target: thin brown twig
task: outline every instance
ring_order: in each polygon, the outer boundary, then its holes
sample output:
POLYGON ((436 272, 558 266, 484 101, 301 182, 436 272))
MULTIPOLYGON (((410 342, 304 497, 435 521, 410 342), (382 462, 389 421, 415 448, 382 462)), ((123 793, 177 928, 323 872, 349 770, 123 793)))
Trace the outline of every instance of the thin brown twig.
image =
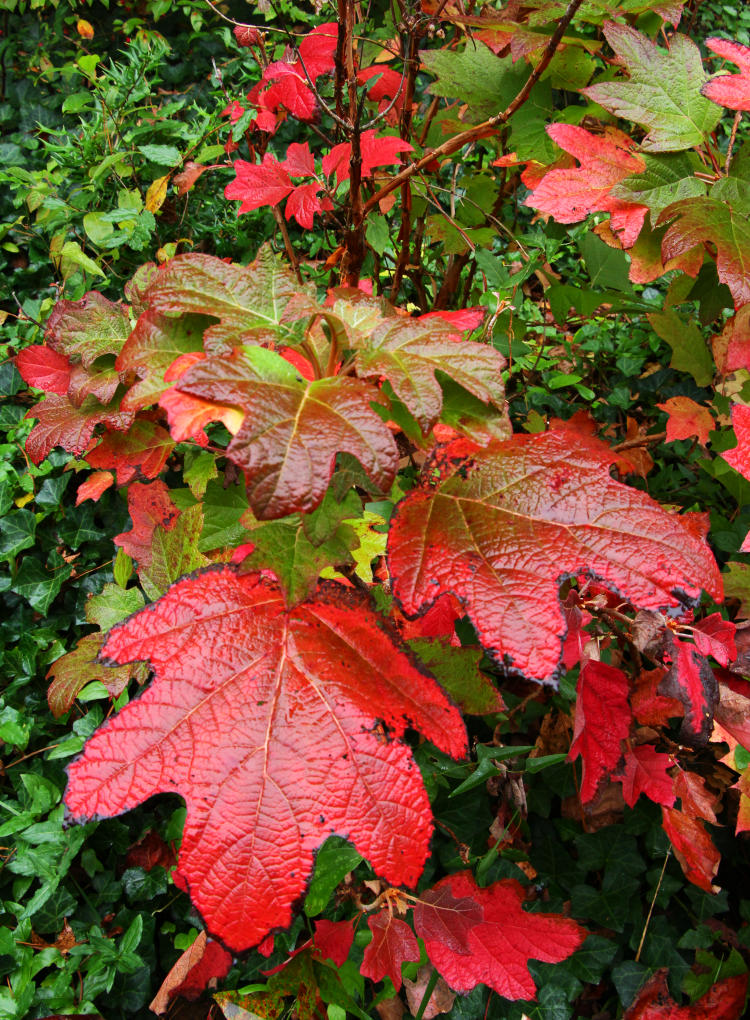
POLYGON ((643 446, 654 445, 662 442, 666 439, 667 433, 665 431, 644 436, 636 437, 632 439, 625 440, 611 448, 613 452, 618 452, 629 449, 643 446))
POLYGON ((735 114, 730 136, 724 167, 724 175, 728 176, 731 164, 736 137, 742 114, 742 110, 737 110, 735 114))
POLYGON ((366 201, 363 211, 365 215, 385 197, 427 166, 432 160, 451 155, 470 143, 493 132, 494 128, 505 123, 527 100, 532 89, 539 79, 554 55, 565 31, 584 0, 571 0, 566 12, 560 20, 544 51, 542 57, 522 88, 504 111, 475 126, 460 133, 436 148, 428 150, 421 158, 405 167, 366 201))

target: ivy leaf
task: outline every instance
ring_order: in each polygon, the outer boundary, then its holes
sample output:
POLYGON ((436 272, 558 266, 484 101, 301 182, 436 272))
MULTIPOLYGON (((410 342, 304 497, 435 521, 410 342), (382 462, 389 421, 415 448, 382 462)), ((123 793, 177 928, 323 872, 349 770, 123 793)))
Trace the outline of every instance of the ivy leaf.
POLYGON ((706 46, 719 56, 732 62, 740 68, 740 74, 720 75, 713 78, 702 88, 702 95, 716 103, 733 110, 750 111, 750 47, 728 40, 710 36, 706 41, 706 46))
MULTIPOLYGON (((420 615, 448 591, 461 601, 489 655, 528 676, 551 682, 562 651, 565 623, 559 596, 560 580, 585 572, 603 580, 639 608, 654 609, 677 606, 698 599, 702 585, 721 600, 721 576, 706 543, 703 518, 670 514, 647 496, 612 479, 608 468, 615 456, 601 440, 566 426, 538 435, 517 435, 504 442, 493 442, 475 454, 462 470, 433 487, 430 464, 422 487, 412 491, 397 507, 389 532, 388 560, 396 597, 407 615, 420 615)), ((442 455, 449 462, 450 446, 442 455)))
POLYGON ((16 367, 24 381, 29 385, 43 390, 47 393, 54 393, 60 395, 66 395, 70 381, 71 365, 68 357, 53 350, 45 345, 32 345, 19 352, 15 358, 16 367))
POLYGON ((583 776, 580 791, 581 803, 593 800, 600 780, 615 769, 622 757, 622 741, 630 734, 631 710, 628 700, 629 686, 628 679, 621 670, 600 661, 587 659, 581 667, 577 687, 574 734, 568 758, 571 762, 580 756, 582 760, 583 776))
POLYGON ((680 200, 665 208, 659 217, 659 224, 670 223, 662 241, 662 256, 664 260, 676 258, 698 245, 704 246, 710 244, 716 247, 716 264, 719 280, 728 286, 737 308, 750 302, 750 229, 747 214, 718 199, 704 196, 680 200))
POLYGON ((131 331, 130 321, 127 311, 122 305, 111 302, 97 291, 90 291, 79 301, 60 300, 55 306, 46 324, 45 335, 46 343, 52 350, 69 358, 79 359, 87 370, 101 356, 107 354, 117 355, 131 331))
POLYGON ((626 750, 624 771, 621 775, 613 776, 615 780, 622 783, 624 801, 632 809, 642 792, 655 803, 673 807, 676 798, 672 778, 667 771, 673 765, 673 761, 669 755, 659 752, 650 744, 644 744, 626 750))
POLYGON ((275 206, 291 193, 294 187, 286 170, 271 153, 265 152, 261 164, 253 164, 243 160, 236 160, 234 164, 235 180, 229 183, 225 188, 224 194, 227 199, 234 199, 242 201, 237 214, 249 212, 267 205, 275 206))
POLYGON ((241 343, 296 342, 296 331, 284 318, 284 312, 292 296, 300 292, 300 286, 294 275, 268 248, 263 248, 253 263, 246 267, 227 263, 219 258, 201 254, 185 254, 174 257, 152 277, 144 295, 151 311, 169 315, 190 313, 211 316, 221 321, 207 329, 204 335, 204 343, 208 353, 222 353, 241 343))
POLYGON ((367 923, 373 936, 371 941, 365 948, 360 973, 374 981, 381 981, 386 975, 390 978, 397 992, 401 989, 402 981, 401 967, 404 962, 416 962, 421 958, 417 940, 411 928, 406 922, 395 917, 387 909, 367 918, 367 923))
POLYGON ((278 585, 258 575, 240 575, 228 568, 210 569, 178 582, 158 602, 111 630, 102 654, 118 663, 148 659, 156 677, 151 687, 91 737, 82 755, 70 767, 66 804, 73 817, 114 816, 159 792, 179 792, 188 802, 187 822, 176 876, 215 935, 236 952, 257 944, 269 931, 290 922, 293 903, 302 895, 313 866, 314 852, 332 832, 345 835, 390 883, 414 885, 426 860, 431 829, 429 804, 409 748, 398 740, 410 725, 454 758, 466 753, 466 736, 460 716, 431 678, 419 672, 384 630, 362 596, 334 584, 323 585, 315 597, 287 611, 278 585))
POLYGON ((347 377, 327 378, 311 382, 302 379, 291 365, 274 352, 255 347, 233 358, 211 358, 197 364, 178 380, 178 391, 242 409, 246 414, 244 422, 228 447, 227 456, 246 473, 248 496, 254 515, 261 520, 277 519, 299 511, 310 512, 321 502, 333 472, 337 452, 347 452, 357 458, 373 482, 383 491, 388 491, 395 476, 399 457, 391 432, 369 404, 378 398, 378 391, 366 381, 347 377))
POLYGON ((645 168, 644 158, 634 150, 636 144, 619 130, 611 129, 603 135, 596 135, 576 125, 554 124, 547 128, 548 133, 559 147, 576 158, 580 165, 572 168, 554 168, 548 171, 534 188, 525 203, 563 223, 573 223, 582 220, 591 212, 602 211, 610 213, 612 230, 621 235, 622 244, 627 248, 633 245, 641 229, 647 209, 645 204, 612 197, 611 193, 613 186, 633 175, 640 175, 645 168))
POLYGON ((721 110, 702 95, 701 90, 707 81, 698 47, 692 40, 682 34, 674 34, 670 39, 669 50, 662 49, 644 35, 628 25, 609 22, 604 25, 605 38, 629 72, 630 81, 602 82, 581 90, 585 95, 617 116, 625 118, 649 129, 641 145, 643 151, 658 152, 677 151, 700 145, 708 133, 715 128, 721 116, 721 110))
POLYGON ((560 962, 576 950, 584 940, 586 933, 576 922, 558 915, 527 912, 523 910, 523 890, 520 884, 512 880, 498 881, 486 888, 478 888, 470 872, 464 871, 446 877, 433 887, 433 891, 447 890, 454 900, 472 900, 483 917, 466 934, 469 953, 455 951, 448 940, 420 931, 430 960, 451 987, 459 993, 467 993, 479 983, 486 984, 501 996, 510 999, 535 999, 536 989, 528 968, 529 960, 560 962))
POLYGON ((389 319, 379 324, 365 340, 360 342, 355 363, 359 377, 377 378, 385 376, 400 400, 407 406, 425 434, 439 418, 444 397, 435 372, 442 372, 486 404, 505 405, 501 372, 505 364, 503 356, 491 346, 467 341, 456 342, 449 326, 434 322, 427 323, 389 319))

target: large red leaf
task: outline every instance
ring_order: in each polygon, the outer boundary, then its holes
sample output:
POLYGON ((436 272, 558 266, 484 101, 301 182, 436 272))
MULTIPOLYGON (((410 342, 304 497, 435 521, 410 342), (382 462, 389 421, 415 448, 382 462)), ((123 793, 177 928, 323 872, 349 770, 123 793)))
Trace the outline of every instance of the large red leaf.
POLYGON ((416 937, 410 926, 404 921, 393 916, 390 910, 385 909, 368 918, 367 922, 373 937, 365 949, 360 971, 362 975, 376 981, 381 981, 386 975, 390 978, 396 990, 400 990, 402 983, 401 965, 406 961, 417 962, 420 958, 420 952, 416 937))
POLYGON ((131 425, 135 415, 120 411, 117 406, 105 407, 93 395, 86 398, 78 408, 65 396, 50 392, 45 399, 31 408, 25 417, 38 419, 26 442, 26 451, 34 463, 40 463, 56 445, 79 457, 88 448, 96 426, 103 423, 114 429, 125 431, 131 425))
POLYGON ((739 1020, 743 1016, 749 975, 744 974, 724 979, 713 985, 706 994, 691 1004, 683 1006, 678 1005, 671 996, 667 982, 667 968, 655 972, 642 988, 636 999, 627 1010, 623 1020, 739 1020))
POLYGON ((238 213, 245 213, 267 205, 275 205, 281 202, 293 189, 289 174, 271 153, 266 152, 260 164, 253 164, 241 159, 234 162, 235 179, 225 187, 225 198, 241 200, 241 204, 238 213))
POLYGON ((484 647, 498 660, 531 677, 551 681, 560 658, 566 626, 558 591, 563 578, 587 572, 601 579, 637 607, 656 610, 698 598, 702 586, 718 600, 722 597, 721 576, 705 542, 703 518, 670 514, 647 496, 612 479, 608 469, 613 456, 607 445, 587 434, 562 427, 540 435, 518 435, 477 452, 461 471, 432 488, 429 470, 423 488, 414 490, 398 506, 390 527, 388 559, 396 596, 407 614, 420 615, 445 592, 451 592, 463 603, 484 647))
POLYGON ((555 124, 547 127, 547 132, 560 147, 575 157, 580 163, 579 167, 551 169, 533 189, 525 204, 552 216, 560 223, 573 223, 584 219, 590 212, 601 211, 610 212, 612 229, 621 234, 622 243, 627 249, 633 245, 639 235, 648 207, 610 197, 610 191, 619 182, 630 176, 644 171, 646 165, 642 157, 634 151, 635 143, 620 131, 612 130, 606 135, 595 135, 577 125, 555 124))
POLYGON ((568 759, 573 760, 580 755, 582 759, 583 775, 580 792, 581 802, 586 803, 594 797, 599 781, 614 770, 622 756, 622 741, 628 736, 631 720, 631 711, 628 699, 629 685, 627 677, 621 670, 600 661, 587 659, 581 667, 577 688, 574 736, 568 759))
POLYGON ((428 956, 439 972, 454 990, 464 994, 482 982, 507 999, 535 999, 536 989, 528 968, 528 961, 560 962, 579 948, 587 933, 574 921, 555 914, 532 913, 523 910, 523 890, 520 884, 512 880, 499 881, 484 889, 477 886, 470 872, 464 871, 451 875, 437 883, 435 890, 447 889, 455 900, 472 899, 481 910, 482 918, 466 935, 470 953, 455 951, 449 942, 420 930, 428 956))
POLYGON ((43 390, 48 393, 63 395, 67 393, 70 381, 71 365, 69 358, 65 355, 58 353, 45 345, 32 345, 19 352, 15 359, 16 366, 24 381, 29 385, 43 390))
POLYGON ((667 771, 674 763, 668 754, 658 752, 651 744, 642 744, 626 751, 624 771, 621 776, 615 776, 616 780, 622 783, 624 800, 632 809, 642 792, 653 802, 670 807, 674 805, 676 797, 672 778, 667 771))
POLYGON ((398 454, 391 432, 369 404, 378 397, 378 391, 366 381, 348 377, 326 378, 312 382, 301 379, 292 365, 273 352, 260 348, 253 348, 233 358, 212 358, 194 365, 177 383, 178 390, 220 404, 240 408, 246 412, 243 424, 228 447, 226 455, 246 473, 249 503, 256 517, 265 521, 301 511, 310 512, 321 502, 333 471, 336 454, 345 451, 358 459, 373 482, 383 491, 388 491, 397 470, 398 454))
POLYGON ((706 40, 707 47, 719 56, 729 60, 740 68, 740 74, 721 75, 711 79, 701 90, 703 95, 714 102, 730 109, 745 111, 750 111, 750 47, 729 40, 712 37, 706 40))
POLYGON ((91 737, 82 756, 70 766, 66 805, 75 818, 116 815, 161 792, 179 792, 188 803, 187 820, 177 873, 212 932, 233 949, 242 950, 259 942, 270 930, 287 924, 312 870, 315 851, 332 832, 346 836, 390 883, 414 885, 427 857, 431 826, 429 803, 409 748, 398 740, 408 726, 416 728, 445 752, 457 757, 466 752, 466 736, 460 716, 431 677, 422 674, 390 639, 362 596, 333 583, 323 586, 317 596, 288 611, 276 584, 256 574, 238 576, 230 567, 204 571, 176 583, 160 600, 111 630, 102 654, 117 663, 148 659, 156 675, 152 686, 91 737))
MULTIPOLYGON (((373 168, 400 162, 399 153, 413 151, 413 146, 408 142, 394 136, 376 136, 375 129, 362 132, 360 138, 361 160, 361 178, 371 177, 373 168)), ((338 184, 350 177, 350 163, 352 156, 352 147, 349 141, 334 146, 323 158, 322 163, 323 172, 328 176, 335 172, 338 184)))

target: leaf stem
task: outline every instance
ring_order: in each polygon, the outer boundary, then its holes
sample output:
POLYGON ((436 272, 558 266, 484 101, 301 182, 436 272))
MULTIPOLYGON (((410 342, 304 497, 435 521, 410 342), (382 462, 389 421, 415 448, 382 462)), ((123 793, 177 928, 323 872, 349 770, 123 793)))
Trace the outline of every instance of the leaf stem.
POLYGON ((668 861, 671 854, 671 846, 667 850, 661 872, 654 892, 637 951, 635 957, 635 963, 639 961, 654 908, 663 879, 668 861))
POLYGON ((737 110, 735 114, 730 136, 724 167, 724 175, 728 177, 731 164, 736 137, 742 114, 742 110, 737 110))

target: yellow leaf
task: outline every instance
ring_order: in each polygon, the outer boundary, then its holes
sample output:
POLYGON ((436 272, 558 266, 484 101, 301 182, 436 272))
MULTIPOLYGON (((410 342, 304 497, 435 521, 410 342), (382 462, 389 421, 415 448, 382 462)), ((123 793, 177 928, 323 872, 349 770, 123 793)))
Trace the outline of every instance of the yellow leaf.
POLYGON ((18 508, 22 508, 28 503, 34 499, 34 493, 27 493, 15 499, 15 504, 18 508))
POLYGON ((145 207, 147 211, 154 213, 160 209, 166 198, 168 184, 170 175, 168 174, 154 180, 149 187, 146 194, 145 207))
POLYGON ((77 31, 80 36, 85 39, 92 39, 94 36, 94 30, 92 25, 87 20, 79 19, 77 23, 77 31))

